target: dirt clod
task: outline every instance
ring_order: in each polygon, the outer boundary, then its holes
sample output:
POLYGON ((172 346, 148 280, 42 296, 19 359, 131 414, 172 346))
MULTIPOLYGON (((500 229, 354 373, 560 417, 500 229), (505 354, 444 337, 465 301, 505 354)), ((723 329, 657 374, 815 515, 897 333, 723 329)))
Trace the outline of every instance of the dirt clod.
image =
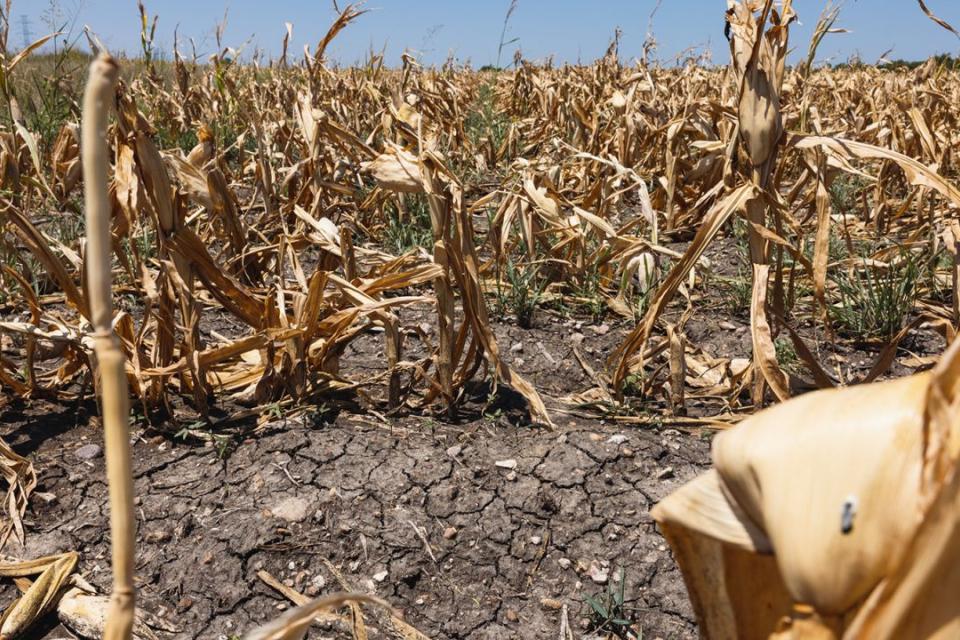
POLYGON ((293 497, 283 499, 271 509, 271 514, 276 517, 291 522, 301 522, 307 518, 310 505, 306 500, 300 498, 293 497))

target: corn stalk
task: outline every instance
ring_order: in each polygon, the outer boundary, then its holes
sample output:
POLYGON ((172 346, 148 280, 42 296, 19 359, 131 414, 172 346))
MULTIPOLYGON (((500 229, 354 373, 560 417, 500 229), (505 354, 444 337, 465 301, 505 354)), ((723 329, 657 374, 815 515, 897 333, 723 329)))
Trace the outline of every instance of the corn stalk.
POLYGON ((97 367, 100 379, 100 401, 105 438, 105 446, 110 502, 112 561, 114 580, 110 612, 104 637, 108 640, 128 640, 131 636, 135 611, 134 565, 135 553, 135 536, 134 493, 130 447, 128 386, 125 368, 126 358, 113 331, 110 202, 108 192, 109 167, 106 129, 119 73, 118 65, 109 55, 101 53, 92 63, 83 103, 82 148, 87 236, 88 240, 86 274, 97 367))

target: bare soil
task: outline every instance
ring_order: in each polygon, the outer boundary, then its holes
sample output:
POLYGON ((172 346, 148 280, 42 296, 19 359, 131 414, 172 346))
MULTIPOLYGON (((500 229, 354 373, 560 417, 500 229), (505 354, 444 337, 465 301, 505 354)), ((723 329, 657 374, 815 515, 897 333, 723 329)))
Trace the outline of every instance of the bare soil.
MULTIPOLYGON (((594 562, 613 578, 620 566, 626 570, 627 592, 649 637, 693 638, 693 620, 679 576, 648 512, 651 505, 707 465, 709 443, 674 431, 634 431, 572 419, 554 433, 481 421, 456 426, 410 418, 383 425, 362 416, 341 414, 333 424, 311 424, 303 419, 280 421, 221 460, 213 450, 162 441, 137 441, 134 450, 139 516, 139 584, 145 605, 183 630, 178 637, 227 637, 276 615, 286 601, 256 577, 262 569, 302 591, 338 590, 324 559, 335 565, 356 588, 371 589, 405 611, 405 619, 433 638, 555 638, 560 614, 545 598, 568 604, 576 622, 585 610, 582 596, 602 590, 584 571, 594 562), (514 470, 497 467, 510 459, 517 462, 514 470)), ((41 473, 40 491, 52 494, 51 502, 33 501, 25 557, 79 549, 87 579, 109 591, 107 499, 102 458, 80 461, 74 453, 80 445, 101 440, 97 429, 87 426, 44 441, 34 456, 41 473)))

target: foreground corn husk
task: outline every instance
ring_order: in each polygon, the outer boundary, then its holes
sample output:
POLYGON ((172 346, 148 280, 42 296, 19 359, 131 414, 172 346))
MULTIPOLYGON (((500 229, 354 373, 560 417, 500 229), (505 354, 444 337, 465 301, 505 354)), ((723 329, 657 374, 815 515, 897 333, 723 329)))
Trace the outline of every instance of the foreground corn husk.
POLYGON ((786 637, 903 638, 956 637, 960 630, 960 603, 956 599, 956 562, 960 557, 957 458, 960 442, 960 342, 955 342, 935 370, 894 381, 811 393, 759 413, 715 438, 713 455, 716 468, 691 482, 654 507, 653 514, 674 549, 705 638, 765 638, 781 632, 786 637))

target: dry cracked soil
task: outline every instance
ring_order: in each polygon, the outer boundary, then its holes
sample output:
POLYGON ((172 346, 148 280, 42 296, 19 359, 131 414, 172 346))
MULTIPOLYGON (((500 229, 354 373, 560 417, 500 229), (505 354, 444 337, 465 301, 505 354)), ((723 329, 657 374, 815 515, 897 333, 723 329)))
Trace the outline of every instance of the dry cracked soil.
MULTIPOLYGON (((624 570, 626 595, 646 638, 694 638, 694 624, 680 576, 648 512, 652 505, 707 464, 709 443, 673 430, 626 431, 616 426, 573 420, 550 432, 483 421, 454 426, 414 417, 383 424, 366 416, 341 414, 333 423, 313 424, 307 417, 276 422, 221 460, 214 450, 156 438, 138 441, 134 448, 139 538, 137 572, 143 604, 179 630, 172 638, 230 638, 278 614, 289 602, 257 577, 262 570, 309 596, 348 587, 376 593, 403 611, 405 620, 432 638, 556 638, 564 603, 576 629, 586 620, 585 596, 601 591, 624 570)), ((35 455, 46 500, 35 500, 29 515, 25 557, 79 549, 86 578, 105 591, 109 590, 107 499, 102 454, 88 460, 90 443, 99 439, 92 427, 84 427, 41 445, 35 455)), ((336 629, 320 630, 313 637, 337 637, 336 629)))

